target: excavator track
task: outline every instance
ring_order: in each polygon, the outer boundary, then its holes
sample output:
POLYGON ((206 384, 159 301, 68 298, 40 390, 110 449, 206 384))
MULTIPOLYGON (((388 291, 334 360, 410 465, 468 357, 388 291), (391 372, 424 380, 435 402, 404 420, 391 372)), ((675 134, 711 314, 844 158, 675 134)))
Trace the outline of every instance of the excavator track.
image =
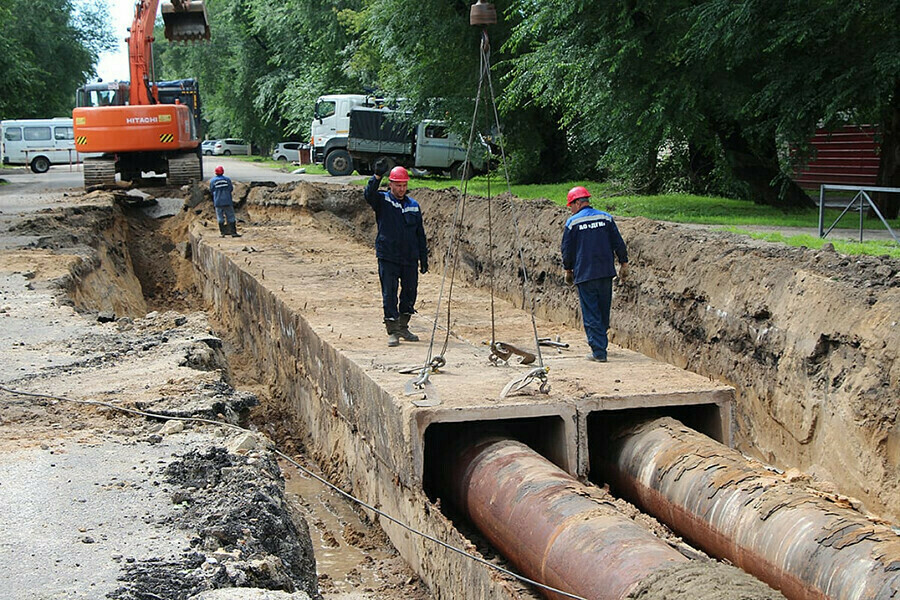
POLYGON ((83 171, 84 187, 115 184, 116 169, 114 159, 100 158, 86 158, 83 164, 83 171))
POLYGON ((168 163, 167 184, 181 185, 199 181, 202 179, 200 157, 195 153, 192 152, 175 157, 169 159, 168 163))

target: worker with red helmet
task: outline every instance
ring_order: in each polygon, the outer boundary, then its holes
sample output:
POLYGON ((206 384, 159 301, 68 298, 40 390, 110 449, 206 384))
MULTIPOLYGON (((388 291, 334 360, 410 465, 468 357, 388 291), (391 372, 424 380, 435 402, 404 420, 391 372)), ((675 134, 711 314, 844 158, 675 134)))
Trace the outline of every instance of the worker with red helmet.
POLYGON ((375 163, 374 174, 366 186, 364 194, 365 199, 375 212, 377 231, 375 246, 382 294, 384 321, 388 336, 388 346, 393 347, 399 345, 401 339, 408 341, 418 341, 418 337, 409 330, 410 317, 416 312, 414 307, 417 296, 418 273, 426 274, 428 270, 428 250, 421 209, 416 201, 407 195, 409 176, 407 170, 399 165, 390 170, 388 191, 380 191, 379 186, 390 165, 387 159, 381 159, 375 163))
POLYGON ((592 351, 586 359, 597 362, 607 362, 608 332, 612 297, 612 280, 616 276, 615 261, 616 256, 620 264, 619 277, 624 279, 628 272, 628 261, 626 245, 611 215, 590 206, 591 195, 584 186, 575 186, 567 193, 567 206, 571 213, 565 224, 561 247, 566 284, 577 286, 584 326, 588 342, 592 351))
POLYGON ((223 166, 215 166, 215 176, 209 180, 209 188, 212 195, 221 237, 228 235, 235 237, 241 237, 236 230, 236 220, 232 198, 233 186, 231 179, 225 176, 223 166))

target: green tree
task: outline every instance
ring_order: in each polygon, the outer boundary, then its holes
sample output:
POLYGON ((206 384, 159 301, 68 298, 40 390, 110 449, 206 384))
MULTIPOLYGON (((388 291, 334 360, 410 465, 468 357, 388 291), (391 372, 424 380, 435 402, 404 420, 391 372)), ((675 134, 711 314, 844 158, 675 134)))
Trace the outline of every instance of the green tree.
POLYGON ((351 1, 316 2, 312 0, 286 0, 276 3, 253 0, 207 0, 207 10, 211 27, 211 43, 186 45, 166 44, 161 46, 158 63, 162 78, 196 77, 200 81, 204 117, 214 138, 238 134, 266 146, 288 135, 304 140, 308 134, 316 96, 329 92, 359 91, 359 84, 350 74, 346 65, 352 43, 340 21, 340 11, 356 7, 360 3, 351 1))
MULTIPOLYGON (((707 176, 722 167, 745 186, 747 196, 757 201, 787 207, 807 203, 806 195, 791 181, 790 147, 801 147, 819 122, 836 123, 845 118, 857 122, 872 114, 882 125, 886 144, 897 137, 897 78, 900 56, 897 40, 898 4, 799 0, 675 0, 664 3, 635 0, 619 3, 604 3, 518 0, 516 9, 525 16, 509 42, 518 50, 511 88, 518 98, 529 96, 563 111, 565 122, 577 123, 583 135, 606 146, 603 161, 634 178, 652 182, 661 149, 684 153, 695 172, 707 176)), ((886 148, 882 159, 897 161, 897 152, 886 148)))
POLYGON ((0 114, 5 118, 38 118, 70 114, 74 104, 75 90, 93 75, 101 52, 114 46, 114 40, 110 28, 105 4, 75 3, 68 0, 0 0, 0 114))
MULTIPOLYGON (((466 140, 474 111, 480 73, 481 28, 469 26, 470 1, 367 0, 363 9, 352 17, 353 32, 361 39, 352 64, 366 64, 366 72, 359 77, 387 95, 404 99, 404 107, 411 109, 417 117, 438 117, 450 121, 466 140)), ((515 105, 503 102, 507 58, 502 47, 520 16, 505 9, 510 6, 509 0, 499 0, 495 3, 498 13, 498 23, 488 27, 491 55, 493 92, 500 105, 502 131, 513 177, 520 182, 554 181, 582 172, 579 165, 571 165, 566 129, 560 123, 560 113, 554 109, 523 102, 515 105)), ((492 133, 494 119, 485 81, 477 128, 484 133, 492 133)))
MULTIPOLYGON (((833 0, 744 1, 736 3, 718 0, 695 10, 694 18, 698 41, 696 58, 701 61, 722 51, 749 55, 755 67, 753 74, 759 84, 745 111, 769 116, 780 137, 800 147, 818 125, 833 127, 845 124, 877 124, 882 138, 879 184, 900 187, 900 28, 900 2, 840 2, 833 0), (734 23, 734 14, 742 16, 734 23)), ((882 207, 891 217, 897 217, 900 199, 895 195, 883 200, 882 207)))

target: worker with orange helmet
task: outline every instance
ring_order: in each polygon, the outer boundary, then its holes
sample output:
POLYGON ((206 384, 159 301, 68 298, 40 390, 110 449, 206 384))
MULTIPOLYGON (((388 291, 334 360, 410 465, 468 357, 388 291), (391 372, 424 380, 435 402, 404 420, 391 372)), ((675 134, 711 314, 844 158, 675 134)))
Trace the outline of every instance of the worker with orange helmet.
POLYGON ((575 186, 567 193, 567 206, 571 213, 565 224, 561 248, 566 284, 577 285, 585 332, 592 351, 586 359, 597 362, 607 362, 608 335, 612 296, 612 280, 616 276, 615 261, 617 256, 620 264, 619 277, 626 278, 628 270, 628 259, 626 245, 611 215, 590 206, 591 195, 584 186, 575 186))
POLYGON ((377 228, 375 245, 382 295, 384 322, 388 336, 388 346, 393 347, 399 345, 401 339, 408 341, 418 341, 418 337, 409 330, 409 320, 415 312, 419 271, 424 275, 428 270, 428 250, 421 209, 416 201, 407 195, 409 175, 405 167, 397 166, 390 169, 388 191, 379 190, 381 180, 390 167, 389 160, 384 158, 376 162, 374 172, 365 189, 364 197, 375 213, 377 228))
POLYGON ((228 235, 235 237, 241 237, 236 230, 236 220, 232 198, 233 186, 231 179, 224 175, 224 167, 220 165, 215 167, 215 176, 209 180, 209 188, 212 195, 221 237, 228 235))

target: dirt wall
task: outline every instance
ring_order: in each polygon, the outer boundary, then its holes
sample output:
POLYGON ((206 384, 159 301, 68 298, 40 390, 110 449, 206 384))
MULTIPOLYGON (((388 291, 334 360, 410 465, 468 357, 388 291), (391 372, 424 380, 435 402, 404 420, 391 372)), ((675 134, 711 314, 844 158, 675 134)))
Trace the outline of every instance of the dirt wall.
MULTIPOLYGON (((828 250, 794 249, 728 233, 643 219, 617 219, 630 251, 631 276, 615 287, 611 337, 615 343, 737 387, 734 430, 737 448, 781 468, 795 468, 835 484, 837 491, 860 498, 868 509, 894 521, 900 520, 900 427, 897 423, 900 380, 900 261, 874 257, 847 257, 828 250)), ((467 198, 463 206, 454 191, 415 190, 413 194, 422 206, 430 245, 432 270, 442 269, 452 240, 460 240, 456 275, 525 305, 522 263, 527 271, 537 315, 570 325, 578 320, 576 290, 564 286, 559 244, 568 211, 547 201, 467 198)), ((360 190, 336 186, 302 184, 292 188, 253 189, 247 202, 297 207, 334 215, 334 226, 372 244, 375 224, 360 190)))
MULTIPOLYGON (((796 468, 834 483, 841 492, 862 499, 867 508, 894 521, 900 519, 900 427, 897 423, 900 381, 900 261, 873 257, 847 257, 835 253, 754 241, 744 236, 640 219, 618 219, 619 226, 629 248, 631 277, 615 286, 612 342, 736 386, 735 438, 738 448, 781 468, 796 468)), ((568 210, 545 201, 467 199, 462 220, 458 275, 482 285, 492 285, 503 296, 522 299, 521 261, 517 257, 519 239, 539 315, 567 323, 577 319, 577 295, 563 284, 559 245, 568 210), (491 211, 492 244, 488 244, 488 204, 491 211), (489 246, 495 267, 490 269, 489 246)), ((457 201, 449 192, 418 191, 434 253, 443 253, 451 238, 457 201)))
POLYGON ((147 311, 140 282, 134 273, 128 241, 129 235, 127 222, 118 206, 114 204, 112 195, 99 192, 86 197, 88 203, 82 206, 66 207, 51 211, 43 211, 14 225, 10 230, 22 235, 32 235, 37 238, 34 247, 72 256, 68 275, 59 279, 57 284, 65 289, 77 308, 120 316, 143 316, 147 311))

